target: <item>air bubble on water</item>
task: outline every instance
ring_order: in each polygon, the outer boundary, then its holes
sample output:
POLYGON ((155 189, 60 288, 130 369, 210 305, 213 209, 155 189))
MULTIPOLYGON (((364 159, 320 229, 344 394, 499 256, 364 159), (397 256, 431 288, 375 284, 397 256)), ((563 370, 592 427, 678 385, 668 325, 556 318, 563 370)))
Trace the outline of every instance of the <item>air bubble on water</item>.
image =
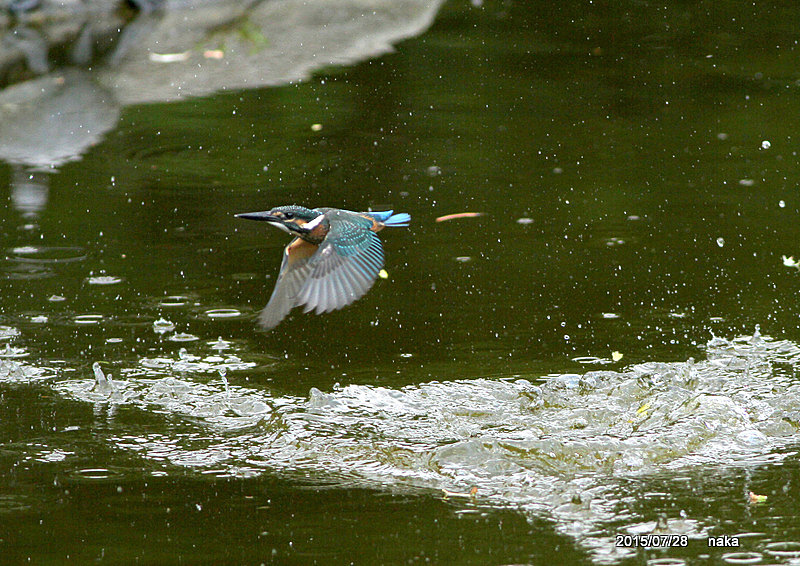
POLYGON ((720 237, 716 239, 716 241, 717 245, 721 248, 724 247, 725 243, 724 239, 721 237, 720 237))
POLYGON ((765 150, 769 149, 771 146, 771 145, 770 141, 766 140, 763 140, 761 143, 761 148, 765 150))

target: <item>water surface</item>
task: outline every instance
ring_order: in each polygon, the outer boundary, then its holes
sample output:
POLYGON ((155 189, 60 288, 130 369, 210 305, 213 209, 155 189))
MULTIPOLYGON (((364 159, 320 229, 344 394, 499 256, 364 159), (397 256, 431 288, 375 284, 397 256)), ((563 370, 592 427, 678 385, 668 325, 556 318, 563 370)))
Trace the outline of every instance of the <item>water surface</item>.
POLYGON ((64 148, 61 140, 3 153, 0 175, 8 203, 2 213, 0 357, 0 546, 12 562, 401 563, 640 563, 664 558, 695 563, 731 563, 752 558, 788 564, 799 535, 796 524, 799 323, 795 307, 800 275, 788 257, 800 257, 793 116, 798 115, 792 8, 723 7, 623 5, 618 8, 485 2, 428 7, 413 29, 384 39, 375 51, 252 88, 211 89, 175 101, 133 100, 111 82, 113 48, 100 48, 101 72, 54 70, 8 89, 51 86, 78 92, 99 131, 64 148), (288 203, 410 212, 412 227, 382 231, 388 276, 353 306, 320 317, 294 313, 271 333, 258 332, 253 318, 269 299, 286 236, 232 215, 288 203), (686 534, 689 547, 655 550, 616 549, 614 536, 653 532, 686 534), (708 548, 708 536, 741 535, 739 548, 708 548), (436 223, 437 216, 476 211, 483 215, 436 223))

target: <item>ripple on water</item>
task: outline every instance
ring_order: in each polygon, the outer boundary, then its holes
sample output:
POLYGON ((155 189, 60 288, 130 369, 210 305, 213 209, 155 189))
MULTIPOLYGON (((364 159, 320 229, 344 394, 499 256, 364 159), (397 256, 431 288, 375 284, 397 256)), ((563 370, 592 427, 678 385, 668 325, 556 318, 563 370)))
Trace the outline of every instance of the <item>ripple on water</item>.
POLYGON ((213 309, 207 310, 203 313, 209 318, 215 319, 218 318, 234 318, 243 316, 239 310, 231 308, 223 308, 219 309, 213 309))
POLYGON ((14 248, 8 251, 9 258, 13 261, 24 263, 53 264, 74 262, 86 259, 86 253, 84 248, 76 246, 70 247, 23 246, 14 248))
POLYGON ((757 564, 763 561, 763 554, 756 552, 735 552, 731 553, 726 553, 721 556, 721 559, 728 564, 741 565, 757 564))
POLYGON ((96 482, 101 481, 117 480, 126 476, 122 470, 111 468, 86 468, 82 469, 77 469, 66 471, 67 476, 72 479, 83 482, 96 482))
POLYGON ((15 347, 10 344, 6 344, 4 348, 0 349, 0 358, 6 358, 4 359, 15 358, 22 358, 27 357, 31 354, 21 347, 15 347))
POLYGON ((101 286, 114 285, 122 282, 124 280, 122 278, 111 276, 105 275, 100 276, 91 276, 86 279, 87 283, 91 285, 97 285, 101 286))
POLYGON ((0 358, 0 383, 25 383, 33 381, 40 381, 54 378, 57 374, 53 369, 33 366, 17 360, 0 358))
POLYGON ((0 340, 5 340, 19 336, 20 333, 18 329, 10 326, 6 326, 0 325, 0 340))
POLYGON ((198 336, 189 333, 185 333, 179 332, 181 333, 176 333, 168 337, 168 340, 175 342, 188 342, 200 340, 198 336))
POLYGON ((91 325, 98 324, 104 320, 104 316, 100 314, 85 314, 81 315, 77 315, 73 317, 73 323, 81 325, 91 325))
POLYGON ((778 557, 787 558, 800 558, 800 542, 794 541, 785 541, 781 542, 772 542, 765 545, 764 549, 767 554, 778 557))
POLYGON ((191 304, 191 300, 189 296, 175 295, 164 297, 158 304, 160 307, 173 308, 185 306, 188 304, 191 304))
POLYGON ((10 495, 0 494, 0 515, 15 513, 22 511, 26 511, 32 509, 31 499, 27 496, 19 494, 10 495))

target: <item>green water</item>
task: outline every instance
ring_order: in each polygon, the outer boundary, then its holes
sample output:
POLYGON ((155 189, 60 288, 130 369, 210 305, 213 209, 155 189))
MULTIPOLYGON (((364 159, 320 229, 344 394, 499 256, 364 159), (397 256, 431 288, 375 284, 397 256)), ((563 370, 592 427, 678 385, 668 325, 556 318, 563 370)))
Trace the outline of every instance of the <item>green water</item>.
POLYGON ((757 557, 782 564, 796 558, 800 347, 800 272, 781 256, 800 257, 797 134, 800 105, 794 6, 623 3, 615 7, 581 3, 448 2, 440 8, 431 27, 362 62, 316 68, 309 80, 170 102, 116 106, 116 122, 73 160, 45 174, 21 163, 0 163, 3 192, 0 300, 0 550, 6 563, 450 564, 645 563, 655 559, 714 565, 757 557), (382 231, 388 277, 350 307, 320 317, 296 311, 269 334, 258 331, 254 318, 270 297, 287 236, 232 215, 291 203, 411 213, 412 226, 382 231), (614 535, 653 532, 688 536, 688 547, 657 550, 614 548, 614 535), (739 548, 708 548, 708 536, 741 535, 739 548), (478 211, 483 216, 436 222, 437 216, 478 211))

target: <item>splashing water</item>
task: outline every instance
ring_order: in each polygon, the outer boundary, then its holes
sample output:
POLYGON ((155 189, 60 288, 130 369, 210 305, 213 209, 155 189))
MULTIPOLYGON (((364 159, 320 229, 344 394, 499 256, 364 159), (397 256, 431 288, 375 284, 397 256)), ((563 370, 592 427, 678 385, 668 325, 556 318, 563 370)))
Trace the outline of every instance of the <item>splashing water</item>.
MULTIPOLYGON (((190 418, 203 429, 176 437, 137 431, 107 439, 114 445, 166 466, 185 466, 237 477, 264 473, 301 474, 344 485, 358 484, 376 488, 445 490, 449 493, 475 492, 475 501, 488 506, 513 506, 533 516, 553 519, 556 530, 575 538, 600 561, 618 561, 633 550, 614 549, 610 526, 634 529, 643 522, 625 493, 626 481, 656 474, 675 474, 709 466, 741 466, 780 460, 795 439, 800 421, 800 386, 791 376, 800 362, 800 346, 756 335, 729 340, 714 338, 707 344, 705 361, 637 364, 622 372, 605 371, 547 376, 539 380, 513 379, 478 379, 428 383, 396 389, 355 384, 328 392, 312 388, 308 398, 270 395, 268 391, 241 386, 229 372, 247 370, 255 365, 231 356, 197 357, 182 352, 177 358, 142 359, 137 367, 122 369, 120 378, 112 379, 95 363, 95 379, 50 380, 53 389, 68 397, 86 402, 136 406, 143 410, 190 418), (222 378, 202 383, 191 375, 215 373, 222 378)), ((15 360, 0 360, 0 380, 41 380, 43 375, 15 360)), ((701 537, 708 531, 701 522, 686 520, 680 526, 692 536, 701 537)))

